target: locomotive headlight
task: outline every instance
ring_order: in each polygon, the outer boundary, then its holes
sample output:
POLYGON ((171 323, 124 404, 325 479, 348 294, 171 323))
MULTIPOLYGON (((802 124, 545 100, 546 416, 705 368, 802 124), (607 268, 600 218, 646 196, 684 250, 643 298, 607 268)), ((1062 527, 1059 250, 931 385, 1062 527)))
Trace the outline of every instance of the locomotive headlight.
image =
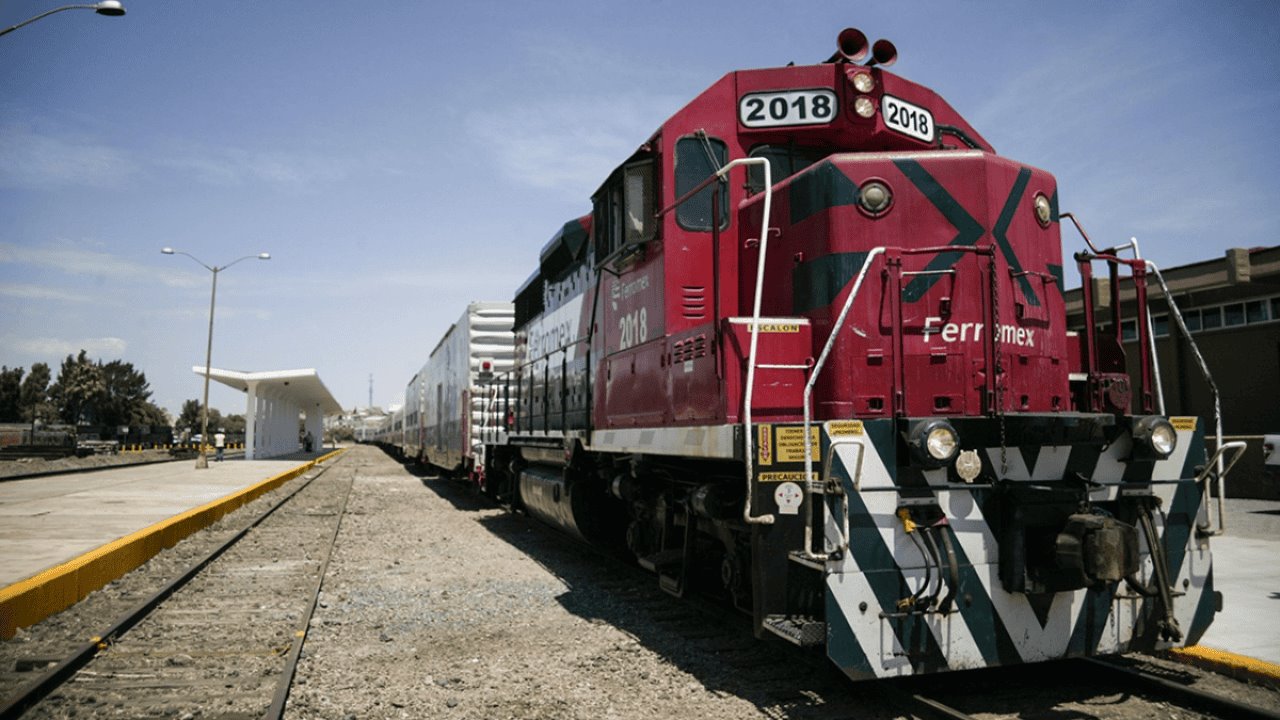
POLYGON ((953 427, 944 420, 933 419, 917 423, 910 432, 909 442, 918 460, 929 467, 939 467, 951 461, 957 454, 959 447, 958 435, 953 427))
POLYGON ((872 99, 866 96, 858 96, 855 100, 854 105, 854 109, 857 115, 864 118, 870 118, 874 116, 876 111, 876 104, 872 99))
POLYGON ((1177 447, 1177 432, 1168 420, 1160 416, 1146 416, 1137 419, 1133 427, 1134 455, 1136 459, 1164 459, 1169 457, 1177 447))
POLYGON ((875 87, 875 79, 868 73, 863 72, 852 75, 852 83, 857 91, 863 93, 870 93, 875 87))

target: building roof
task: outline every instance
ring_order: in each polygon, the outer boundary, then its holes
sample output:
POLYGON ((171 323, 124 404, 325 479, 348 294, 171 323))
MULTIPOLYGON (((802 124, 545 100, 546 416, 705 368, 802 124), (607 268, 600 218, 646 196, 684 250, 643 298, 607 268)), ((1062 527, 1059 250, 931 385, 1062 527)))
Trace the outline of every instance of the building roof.
MULTIPOLYGON (((1247 249, 1233 248, 1226 251, 1224 256, 1168 268, 1160 268, 1172 295, 1178 297, 1191 293, 1208 293, 1216 291, 1237 292, 1246 291, 1263 295, 1273 294, 1280 283, 1280 245, 1247 249)), ((1094 287, 1096 305, 1102 307, 1109 307, 1111 300, 1104 266, 1095 266, 1094 287)), ((1082 313, 1082 288, 1076 287, 1064 292, 1068 314, 1082 313)), ((1135 295, 1132 282, 1125 279, 1121 282, 1120 300, 1131 303, 1135 295)), ((1154 276, 1149 275, 1148 292, 1152 299, 1163 297, 1163 291, 1154 276)), ((1126 278, 1128 273, 1122 273, 1122 278, 1126 278)))
MULTIPOLYGON (((257 372, 248 372, 211 368, 209 372, 209 378, 247 393, 250 383, 256 384, 259 394, 267 387, 275 394, 284 395, 298 404, 302 408, 319 407, 325 416, 343 413, 343 409, 320 379, 315 369, 303 369, 257 372)), ((205 366, 193 366, 192 371, 201 377, 205 375, 205 366)))

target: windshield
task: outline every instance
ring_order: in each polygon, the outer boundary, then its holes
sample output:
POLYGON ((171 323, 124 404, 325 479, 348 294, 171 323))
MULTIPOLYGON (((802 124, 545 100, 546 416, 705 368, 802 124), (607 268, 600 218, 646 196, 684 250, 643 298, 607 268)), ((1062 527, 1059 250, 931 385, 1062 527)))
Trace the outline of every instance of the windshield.
MULTIPOLYGON (((824 149, 787 146, 762 145, 755 148, 748 154, 752 157, 763 157, 768 159, 771 172, 771 180, 775 184, 792 175, 827 157, 830 152, 824 149)), ((764 173, 762 167, 753 165, 749 167, 748 180, 748 191, 755 194, 764 190, 764 173)))

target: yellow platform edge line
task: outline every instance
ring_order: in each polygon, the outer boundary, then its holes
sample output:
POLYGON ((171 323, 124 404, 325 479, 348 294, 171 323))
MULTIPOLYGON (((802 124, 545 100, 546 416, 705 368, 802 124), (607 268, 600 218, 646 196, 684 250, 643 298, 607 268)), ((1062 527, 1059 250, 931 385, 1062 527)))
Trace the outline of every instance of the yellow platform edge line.
POLYGON ((1165 655, 1173 660, 1241 679, 1249 679, 1263 682, 1273 685, 1280 685, 1280 665, 1275 664, 1223 650, 1197 645, 1183 648, 1174 648, 1166 651, 1165 655))
POLYGON ((222 517, 308 471, 317 465, 341 454, 344 450, 339 449, 238 491, 157 523, 94 549, 54 567, 0 589, 0 638, 7 639, 14 636, 18 628, 30 626, 77 603, 91 593, 142 565, 155 555, 194 533, 211 525, 222 517))

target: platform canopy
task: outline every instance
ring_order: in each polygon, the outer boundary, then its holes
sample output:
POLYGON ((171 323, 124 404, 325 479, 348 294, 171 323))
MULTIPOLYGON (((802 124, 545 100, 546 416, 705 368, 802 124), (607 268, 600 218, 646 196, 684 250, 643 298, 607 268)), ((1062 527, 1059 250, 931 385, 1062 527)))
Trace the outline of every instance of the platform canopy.
MULTIPOLYGON (((304 435, 311 438, 311 450, 318 452, 322 441, 324 416, 341 414, 342 408, 320 379, 315 369, 247 372, 210 368, 209 378, 247 393, 245 449, 247 460, 296 452, 302 448, 297 425, 299 418, 305 416, 304 435)), ((203 365, 191 368, 202 378, 206 371, 203 365)))

